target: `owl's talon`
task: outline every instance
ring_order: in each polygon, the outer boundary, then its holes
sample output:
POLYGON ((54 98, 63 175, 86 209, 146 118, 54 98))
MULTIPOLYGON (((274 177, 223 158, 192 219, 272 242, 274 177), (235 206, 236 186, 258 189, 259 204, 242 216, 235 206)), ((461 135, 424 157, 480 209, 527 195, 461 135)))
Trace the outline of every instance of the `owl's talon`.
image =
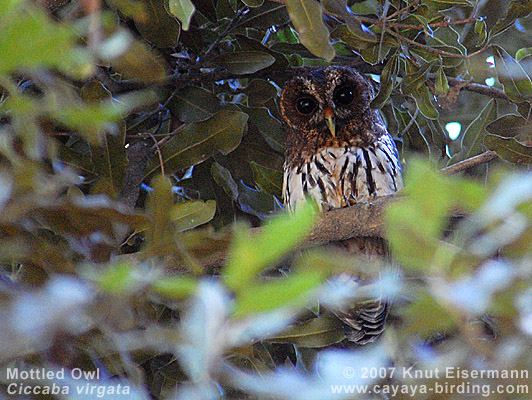
POLYGON ((357 202, 357 200, 355 196, 351 193, 348 199, 348 204, 351 206, 356 204, 357 202))

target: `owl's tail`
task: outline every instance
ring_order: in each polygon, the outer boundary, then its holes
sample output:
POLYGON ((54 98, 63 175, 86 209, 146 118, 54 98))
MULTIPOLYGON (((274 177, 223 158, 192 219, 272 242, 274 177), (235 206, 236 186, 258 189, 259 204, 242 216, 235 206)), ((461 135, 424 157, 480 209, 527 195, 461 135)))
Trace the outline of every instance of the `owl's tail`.
MULTIPOLYGON (((390 309, 389 297, 380 292, 380 296, 372 298, 357 300, 355 304, 346 308, 334 311, 334 313, 344 324, 346 339, 358 345, 364 345, 376 341, 385 330, 386 323, 386 319, 390 309)), ((361 257, 367 261, 369 266, 373 264, 378 265, 376 261, 380 259, 382 265, 382 258, 389 258, 389 253, 385 242, 382 238, 362 237, 335 243, 335 247, 341 248, 352 256, 361 257)), ((352 276, 349 277, 360 284, 364 284, 364 279, 352 276)))
POLYGON ((389 305, 383 301, 377 300, 369 300, 365 302, 357 303, 356 306, 348 310, 335 312, 335 315, 346 325, 344 326, 346 339, 358 345, 364 345, 376 341, 385 330, 386 318, 389 311, 389 305))

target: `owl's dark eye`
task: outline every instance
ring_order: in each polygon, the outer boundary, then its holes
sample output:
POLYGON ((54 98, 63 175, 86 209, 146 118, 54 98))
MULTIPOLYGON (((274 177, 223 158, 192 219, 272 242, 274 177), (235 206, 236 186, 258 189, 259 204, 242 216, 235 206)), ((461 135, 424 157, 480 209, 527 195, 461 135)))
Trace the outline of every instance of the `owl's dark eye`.
POLYGON ((302 97, 297 100, 296 101, 296 108, 299 113, 307 115, 312 113, 317 107, 317 103, 315 99, 307 96, 308 97, 302 97))
POLYGON ((355 96, 355 91, 353 87, 351 86, 342 86, 338 88, 334 92, 333 96, 333 100, 336 105, 343 106, 350 104, 353 100, 355 96))

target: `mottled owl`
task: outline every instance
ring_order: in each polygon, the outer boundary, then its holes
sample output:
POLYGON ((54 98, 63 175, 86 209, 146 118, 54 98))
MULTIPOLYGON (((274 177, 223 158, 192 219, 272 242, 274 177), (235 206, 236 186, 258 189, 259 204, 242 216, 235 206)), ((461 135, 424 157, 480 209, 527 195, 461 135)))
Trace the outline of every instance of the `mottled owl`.
MULTIPOLYGON (((283 200, 286 207, 292 210, 301 202, 311 197, 323 210, 346 207, 360 201, 366 201, 395 193, 402 188, 401 164, 396 146, 378 111, 369 106, 375 92, 370 83, 354 69, 349 67, 330 66, 295 77, 284 86, 281 97, 280 108, 287 132, 283 187, 283 200)), ((346 324, 346 337, 358 345, 373 342, 383 332, 388 306, 384 300, 377 297, 334 312, 346 324)), ((335 245, 345 249, 351 253, 370 257, 387 255, 386 245, 381 238, 354 238, 335 245)))

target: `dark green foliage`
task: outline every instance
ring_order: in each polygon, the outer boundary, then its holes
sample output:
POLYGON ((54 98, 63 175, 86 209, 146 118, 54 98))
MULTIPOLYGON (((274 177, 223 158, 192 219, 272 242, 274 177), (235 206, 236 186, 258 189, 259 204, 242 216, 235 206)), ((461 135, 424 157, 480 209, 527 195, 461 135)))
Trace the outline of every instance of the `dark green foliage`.
MULTIPOLYGON (((334 393, 330 385, 419 384, 459 384, 468 380, 442 376, 412 380, 401 368, 433 369, 459 366, 465 370, 531 370, 532 288, 532 178, 525 170, 532 164, 532 1, 364 0, 162 0, 50 1, 0 0, 0 325, 0 398, 42 398, 41 392, 13 393, 7 367, 100 371, 100 380, 58 381, 75 398, 76 387, 85 386, 115 391, 119 382, 130 391, 115 398, 166 399, 263 398, 289 399, 376 398, 463 398, 457 391, 420 393, 362 394, 334 393), (405 172, 405 195, 389 207, 383 224, 396 264, 388 269, 389 260, 352 259, 332 250, 297 248, 319 220, 311 205, 288 217, 281 208, 284 132, 278 107, 279 91, 292 76, 329 64, 352 65, 376 86, 372 107, 380 110, 399 146, 405 172), (378 344, 355 350, 345 340, 345 331, 331 309, 383 293, 393 305, 388 329, 378 344), (437 168, 457 168, 489 150, 497 152, 499 160, 467 168, 468 178, 444 175, 437 168), (362 277, 372 284, 355 287, 341 272, 362 277), (462 127, 459 138, 451 138, 445 127, 453 121, 462 127)), ((471 384, 517 388, 496 398, 529 399, 532 377, 519 380, 469 379, 471 384)), ((33 389, 44 382, 25 380, 21 383, 33 389)))

